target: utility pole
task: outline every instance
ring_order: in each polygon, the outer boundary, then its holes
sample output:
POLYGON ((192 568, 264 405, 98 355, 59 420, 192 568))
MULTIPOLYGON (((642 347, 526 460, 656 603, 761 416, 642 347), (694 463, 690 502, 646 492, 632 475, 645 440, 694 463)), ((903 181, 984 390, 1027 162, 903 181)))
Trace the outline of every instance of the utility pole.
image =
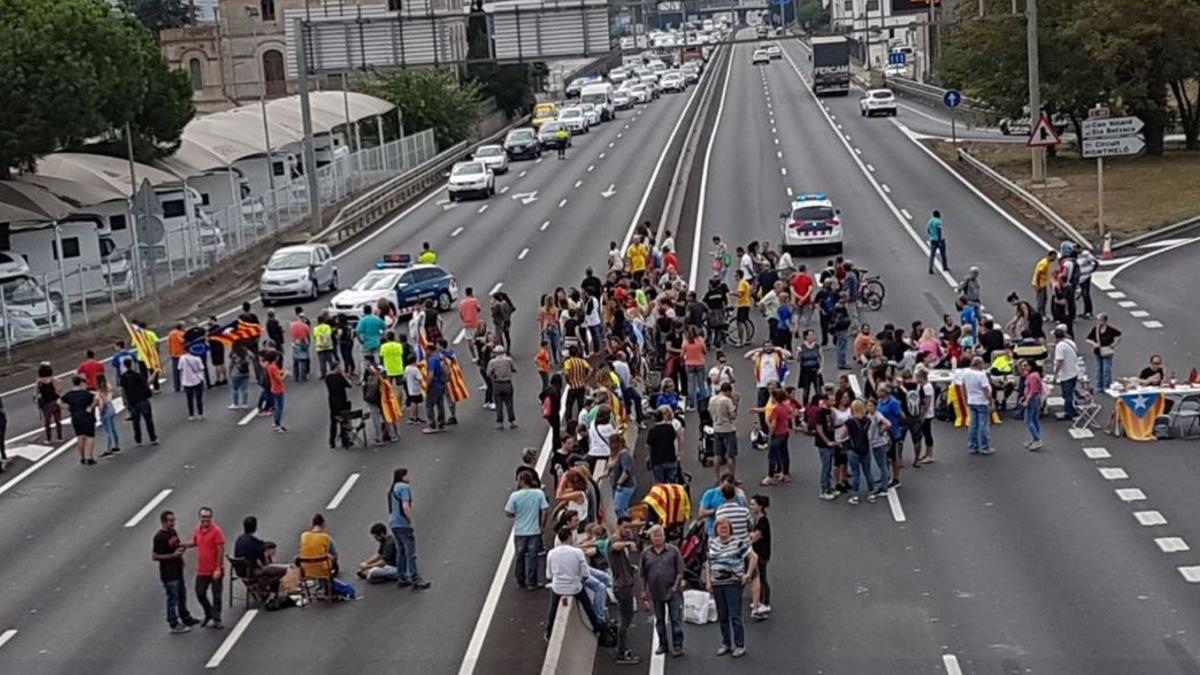
POLYGON ((296 18, 296 31, 297 37, 296 46, 299 75, 299 93, 301 106, 303 133, 303 159, 313 231, 320 231, 322 227, 321 203, 314 146, 312 113, 309 92, 309 66, 307 60, 307 41, 305 20, 296 18))
MULTIPOLYGON (((1029 115, 1031 130, 1037 123, 1041 116, 1041 106, 1039 84, 1038 40, 1037 19, 1037 0, 1026 0, 1027 38, 1027 47, 1029 90, 1029 115)), ((1032 179, 1034 183, 1045 183, 1045 176, 1043 158, 1045 150, 1041 147, 1031 147, 1032 179)))

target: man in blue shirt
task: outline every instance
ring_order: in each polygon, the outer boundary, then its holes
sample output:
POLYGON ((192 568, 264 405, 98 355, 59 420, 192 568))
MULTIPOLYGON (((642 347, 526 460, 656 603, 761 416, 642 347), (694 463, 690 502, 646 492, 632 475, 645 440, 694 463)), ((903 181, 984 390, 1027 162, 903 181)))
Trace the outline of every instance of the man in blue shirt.
POLYGON ((446 389, 449 378, 449 366, 446 362, 443 354, 439 351, 433 351, 426 361, 427 385, 425 394, 428 425, 423 429, 423 433, 436 433, 444 430, 447 422, 446 417, 446 389))
POLYGON ((518 477, 518 489, 509 495, 505 508, 506 515, 515 519, 513 534, 516 555, 514 566, 515 575, 518 586, 522 588, 535 588, 539 586, 539 566, 538 559, 541 551, 542 533, 549 504, 544 492, 534 486, 530 473, 521 473, 518 477))
POLYGON ((900 486, 899 478, 901 465, 904 429, 902 408, 898 399, 892 395, 891 386, 887 384, 880 384, 877 393, 879 397, 877 404, 877 412, 885 417, 890 425, 889 433, 891 441, 887 453, 892 472, 892 479, 887 487, 892 488, 900 486))
POLYGON ((136 352, 126 346, 125 340, 117 340, 114 345, 115 351, 111 359, 111 365, 113 368, 115 376, 111 382, 116 382, 125 371, 124 363, 136 359, 136 352))
POLYGON ((383 335, 386 329, 386 325, 383 319, 374 314, 372 306, 368 304, 363 307, 363 316, 359 319, 355 331, 363 348, 364 355, 378 355, 383 335))
POLYGON ((418 573, 413 520, 412 494, 407 469, 398 467, 394 472, 393 483, 388 495, 389 517, 389 525, 400 549, 397 560, 400 587, 410 586, 417 590, 429 588, 430 583, 422 579, 418 573))
MULTIPOLYGON (((727 501, 721 490, 725 484, 736 485, 733 474, 723 473, 716 485, 706 490, 701 497, 697 517, 706 518, 708 535, 710 538, 715 537, 716 510, 727 501)), ((734 501, 743 506, 747 506, 747 501, 743 491, 737 488, 734 501)))
POLYGON ((927 231, 930 253, 928 270, 929 274, 934 274, 934 267, 935 257, 940 250, 942 269, 947 272, 950 271, 947 263, 946 244, 943 231, 943 225, 939 210, 934 210, 927 224, 927 231))

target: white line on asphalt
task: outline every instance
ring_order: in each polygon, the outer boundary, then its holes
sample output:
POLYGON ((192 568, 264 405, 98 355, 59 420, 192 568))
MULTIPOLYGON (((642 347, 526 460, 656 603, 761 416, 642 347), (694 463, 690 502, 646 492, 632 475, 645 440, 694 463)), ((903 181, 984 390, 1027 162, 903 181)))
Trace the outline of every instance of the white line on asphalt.
POLYGON ((947 675, 962 675, 962 671, 960 667, 956 656, 952 654, 943 654, 942 657, 944 667, 946 671, 947 675))
POLYGON ((351 473, 327 505, 326 510, 336 510, 340 504, 345 498, 359 479, 361 473, 351 473))
POLYGON ((843 129, 843 125, 840 123, 839 123, 836 125, 838 130, 842 130, 843 129))
POLYGON ((779 145, 779 139, 777 138, 774 139, 774 144, 779 145))
POLYGON ((461 226, 452 231, 451 236, 453 238, 458 236, 464 229, 465 228, 461 226))
POLYGON ((1135 318, 1144 318, 1149 316, 1149 312, 1145 310, 1139 310, 1132 310, 1130 313, 1131 316, 1135 318))
POLYGON ((1185 552, 1190 550, 1190 546, 1180 537, 1162 537, 1160 538, 1155 538, 1155 542, 1163 553, 1170 553, 1185 552))
POLYGON ((522 170, 518 176, 518 178, 522 178, 526 176, 528 172, 527 170, 522 170))
POLYGON ((788 186, 787 188, 786 186, 786 191, 789 198, 793 196, 793 191, 792 187, 788 186))
POLYGON ((1138 306, 1137 302, 1130 300, 1120 300, 1117 304, 1123 308, 1134 308, 1138 306))
POLYGON ((497 282, 493 288, 489 292, 489 296, 493 295, 503 287, 503 282, 497 282))
POLYGON ((539 228, 539 231, 544 231, 548 228, 550 224, 549 220, 543 222, 539 228))
POLYGON ((239 420, 238 425, 240 426, 244 426, 250 423, 260 412, 256 409, 251 409, 243 418, 239 420))
POLYGON ((1147 527, 1166 525, 1167 521, 1163 515, 1158 510, 1150 510, 1146 511, 1138 511, 1133 514, 1138 521, 1140 525, 1147 527))
POLYGON ((529 248, 527 247, 521 251, 517 257, 518 260, 522 260, 526 257, 529 252, 529 248))
POLYGON ((615 143, 616 142, 610 142, 608 145, 609 149, 610 148, 614 147, 615 143))
POLYGON ((874 173, 876 169, 875 168, 872 164, 868 163, 866 166, 868 170, 869 171, 873 173, 874 173))
POLYGON ((593 165, 589 165, 587 169, 588 172, 592 172, 594 170, 595 166, 594 163, 593 165))
POLYGON ((577 189, 582 185, 582 180, 577 180, 574 185, 574 188, 577 189))
POLYGON ((480 206, 476 213, 478 213, 482 214, 483 213, 489 208, 489 204, 485 204, 481 206, 480 206))
POLYGON ((656 619, 652 614, 650 620, 650 624, 652 636, 652 647, 650 661, 649 675, 664 675, 666 655, 665 653, 659 653, 659 639, 655 625, 656 619))
POLYGON ((787 176, 787 171, 786 167, 780 167, 781 175, 787 176))
POLYGON ((210 659, 205 665, 206 669, 213 669, 219 667, 223 661, 246 630, 248 626, 258 613, 258 609, 250 609, 239 620, 233 629, 210 659))
POLYGON ((563 208, 567 203, 567 198, 563 198, 558 204, 558 208, 563 208))
POLYGON ((1129 479, 1127 472, 1124 469, 1116 467, 1103 467, 1098 469, 1104 479, 1112 481, 1129 479))
POLYGON ((1109 291, 1107 294, 1109 298, 1116 299, 1123 299, 1127 296, 1124 292, 1118 291, 1109 291))
POLYGON ((895 522, 900 523, 906 522, 906 516, 900 501, 899 492, 894 488, 889 488, 887 494, 887 498, 892 516, 895 522))
POLYGON ((904 218, 911 221, 913 218, 910 212, 909 212, 905 209, 901 209, 900 211, 904 218))
POLYGON ((847 375, 851 388, 855 395, 856 399, 863 399, 863 391, 856 374, 851 373, 847 375))
POLYGON ((777 151, 777 157, 778 159, 782 159, 782 153, 781 151, 777 151))
POLYGON ((172 493, 172 489, 163 489, 154 497, 141 509, 130 518, 124 525, 125 528, 133 528, 160 504, 172 493))
POLYGON ((1124 502, 1142 501, 1147 498, 1145 494, 1141 489, 1135 488, 1124 488, 1115 490, 1116 495, 1124 502))
MULTIPOLYGON (((1186 581, 1190 583, 1200 583, 1200 566, 1182 566, 1177 568, 1186 581)), ((0 645, 3 644, 2 636, 0 636, 0 645)))
POLYGON ((844 135, 846 140, 849 141, 852 139, 851 135, 847 133, 847 134, 844 135))
POLYGON ((598 159, 603 159, 606 157, 606 153, 603 152, 598 155, 598 159))
POLYGON ((1159 321, 1155 320, 1149 320, 1147 321, 1143 321, 1142 323, 1144 327, 1154 329, 1162 328, 1163 324, 1159 321))
POLYGON ((511 187, 506 185, 502 187, 499 191, 500 194, 504 194, 508 192, 510 188, 511 187))
POLYGON ((464 326, 458 333, 453 341, 453 344, 459 344, 467 336, 467 330, 464 326))
POLYGON ((861 149, 857 147, 853 147, 854 151, 857 155, 861 155, 862 153, 861 149))
POLYGON ((77 443, 77 437, 72 439, 60 445, 56 449, 22 472, 1 486, 0 487, 0 495, 2 495, 17 485, 46 464, 65 452, 77 443))
POLYGON ((836 115, 829 115, 830 119, 837 121, 835 120, 837 119, 836 115))
POLYGON ((881 184, 881 188, 883 189, 885 193, 891 193, 891 191, 890 187, 886 184, 881 184))
POLYGON ((18 629, 9 629, 0 634, 0 649, 18 633, 18 629))
POLYGON ((1069 435, 1074 439, 1082 439, 1094 437, 1094 433, 1089 429, 1085 428, 1069 428, 1068 431, 1069 435))
POLYGON ((534 163, 536 164, 540 164, 543 160, 544 159, 540 157, 536 159, 534 163))
POLYGON ((1106 459, 1111 457, 1111 453, 1106 448, 1100 447, 1084 447, 1083 450, 1084 454, 1090 459, 1106 459))

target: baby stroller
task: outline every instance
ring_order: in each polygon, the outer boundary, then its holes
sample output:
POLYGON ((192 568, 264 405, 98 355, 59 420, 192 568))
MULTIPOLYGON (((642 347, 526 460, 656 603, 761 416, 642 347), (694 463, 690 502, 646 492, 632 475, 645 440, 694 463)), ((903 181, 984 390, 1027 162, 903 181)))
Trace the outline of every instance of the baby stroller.
POLYGON ((679 546, 680 552, 685 565, 684 580, 690 588, 704 589, 703 569, 706 561, 707 543, 707 531, 705 519, 697 519, 687 529, 679 546))
POLYGON ((715 435, 712 417, 708 409, 708 399, 701 399, 698 406, 699 426, 698 441, 698 458, 701 466, 709 468, 712 464, 714 455, 715 435))
POLYGON ((664 528, 667 540, 680 545, 684 538, 686 524, 691 514, 690 491, 690 477, 684 474, 684 484, 662 483, 652 486, 642 501, 646 508, 645 520, 648 526, 658 524, 664 528))

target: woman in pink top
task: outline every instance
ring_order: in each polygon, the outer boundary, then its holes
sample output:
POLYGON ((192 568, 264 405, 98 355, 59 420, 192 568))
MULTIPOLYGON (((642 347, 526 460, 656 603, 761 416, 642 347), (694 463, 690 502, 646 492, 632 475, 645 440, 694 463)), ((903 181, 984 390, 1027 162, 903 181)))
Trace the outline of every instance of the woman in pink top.
POLYGON ((707 349, 704 339, 695 326, 687 326, 681 350, 684 363, 688 394, 688 404, 695 409, 699 403, 700 399, 707 398, 706 377, 706 361, 707 349))
POLYGON ((944 353, 935 331, 931 328, 926 328, 921 335, 917 346, 919 351, 925 353, 927 357, 926 362, 933 366, 937 364, 942 360, 944 353))
POLYGON ((1030 441, 1024 444, 1027 449, 1034 451, 1044 447, 1041 439, 1040 416, 1042 403, 1045 399, 1047 392, 1040 373, 1029 360, 1020 362, 1020 373, 1023 379, 1023 392, 1025 401, 1024 416, 1031 437, 1030 441))

